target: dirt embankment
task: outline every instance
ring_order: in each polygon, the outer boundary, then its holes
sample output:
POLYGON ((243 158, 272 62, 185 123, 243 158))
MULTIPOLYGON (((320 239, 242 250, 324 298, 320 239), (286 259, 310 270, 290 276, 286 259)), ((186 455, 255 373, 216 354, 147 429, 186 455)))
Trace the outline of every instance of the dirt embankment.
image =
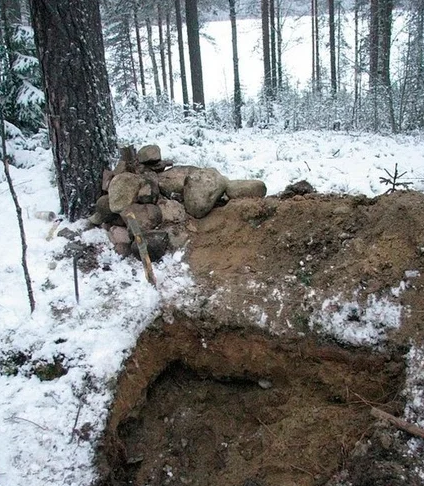
POLYGON ((423 331, 424 195, 410 192, 370 200, 363 197, 343 197, 312 195, 281 201, 275 199, 231 201, 202 219, 189 222, 190 240, 188 259, 197 284, 197 300, 186 309, 166 309, 163 317, 143 333, 120 378, 99 458, 101 485, 199 485, 253 486, 420 485, 414 469, 414 457, 406 455, 408 437, 369 415, 372 405, 395 415, 402 414, 405 373, 404 355, 411 340, 422 343, 423 331), (407 309, 400 314, 400 327, 386 332, 383 312, 380 317, 384 347, 353 347, 309 324, 326 300, 338 295, 336 307, 345 299, 357 302, 340 326, 359 327, 368 316, 362 308, 370 305, 370 297, 407 309))

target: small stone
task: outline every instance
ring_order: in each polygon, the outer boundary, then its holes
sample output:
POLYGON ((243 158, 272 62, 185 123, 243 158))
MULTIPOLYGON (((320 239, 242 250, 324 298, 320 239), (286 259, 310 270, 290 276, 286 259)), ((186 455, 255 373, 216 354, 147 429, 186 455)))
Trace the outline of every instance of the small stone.
POLYGON ((417 270, 405 270, 404 274, 407 279, 413 278, 417 278, 420 277, 420 272, 417 270))
POLYGON ((263 389, 269 389, 273 387, 273 385, 271 381, 265 379, 261 379, 259 380, 258 381, 258 385, 263 389))
POLYGON ((69 229, 70 228, 64 228, 59 231, 58 230, 57 236, 59 237, 63 237, 71 241, 75 240, 75 239, 78 235, 78 233, 69 229))
POLYGON ((52 211, 36 211, 34 215, 35 218, 49 222, 53 221, 57 218, 56 214, 52 211))
POLYGON ((52 261, 48 263, 48 266, 49 270, 55 270, 57 267, 57 262, 53 261, 52 261))
POLYGON ((101 214, 97 212, 96 212, 88 218, 89 222, 96 226, 98 226, 102 224, 104 222, 101 214))

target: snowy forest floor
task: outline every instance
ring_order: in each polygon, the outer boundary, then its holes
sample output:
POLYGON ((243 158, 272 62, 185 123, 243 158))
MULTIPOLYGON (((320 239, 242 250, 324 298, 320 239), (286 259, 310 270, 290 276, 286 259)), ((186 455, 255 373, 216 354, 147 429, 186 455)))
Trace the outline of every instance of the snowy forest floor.
POLYGON ((3 179, 0 186, 0 199, 4 215, 1 244, 0 287, 0 418, 3 440, 0 444, 0 483, 7 485, 88 485, 98 477, 105 484, 217 484, 240 486, 306 485, 423 484, 422 441, 370 417, 371 405, 424 426, 423 366, 424 204, 424 147, 422 134, 392 137, 364 134, 244 129, 238 133, 213 131, 194 123, 149 125, 129 119, 118 128, 121 141, 141 146, 152 142, 161 146, 163 157, 176 163, 214 167, 229 178, 262 178, 271 196, 264 200, 235 201, 214 210, 205 219, 188 221, 189 245, 154 266, 159 289, 147 285, 139 262, 114 255, 105 233, 82 222, 60 225, 77 232, 79 241, 93 249, 80 273, 80 305, 76 305, 68 240, 58 236, 46 241, 52 224, 33 217, 37 210, 58 211, 57 195, 52 185, 51 154, 36 141, 15 141, 9 145, 18 162, 12 173, 23 208, 29 246, 29 264, 38 306, 30 316, 21 272, 19 238, 12 202, 3 179), (414 191, 379 197, 387 188, 378 181, 397 164, 414 191), (306 178, 319 193, 283 201, 272 196, 288 184, 306 178))

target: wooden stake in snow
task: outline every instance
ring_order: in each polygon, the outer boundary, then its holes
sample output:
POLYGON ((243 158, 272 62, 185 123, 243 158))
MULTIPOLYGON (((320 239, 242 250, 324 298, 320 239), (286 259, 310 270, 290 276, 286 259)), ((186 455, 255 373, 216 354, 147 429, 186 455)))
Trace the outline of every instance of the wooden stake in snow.
POLYGON ((144 269, 146 278, 149 283, 155 287, 156 287, 156 279, 153 270, 149 254, 148 253, 146 241, 141 229, 135 217, 134 213, 130 212, 125 214, 127 221, 127 225, 133 234, 138 248, 141 260, 143 264, 144 269))
POLYGON ((421 428, 413 424, 411 424, 402 419, 396 417, 388 413, 374 407, 371 407, 371 415, 376 418, 381 420, 385 420, 389 422, 396 427, 414 436, 424 439, 424 430, 421 428))
POLYGON ((16 192, 14 188, 12 179, 10 175, 9 166, 9 161, 10 157, 7 153, 6 144, 6 140, 5 125, 2 106, 0 108, 0 127, 2 143, 2 150, 4 170, 9 189, 13 199, 17 215, 18 223, 20 232, 22 253, 22 264, 30 306, 31 314, 35 309, 35 301, 30 277, 27 262, 27 246, 22 214, 22 210, 20 206, 16 192))

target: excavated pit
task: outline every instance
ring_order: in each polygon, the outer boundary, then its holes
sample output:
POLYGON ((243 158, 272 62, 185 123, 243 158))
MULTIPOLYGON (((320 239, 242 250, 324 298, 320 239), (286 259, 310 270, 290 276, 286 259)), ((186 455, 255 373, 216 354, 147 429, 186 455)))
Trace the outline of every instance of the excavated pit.
MULTIPOLYGON (((99 472, 102 486, 134 485, 139 486, 185 485, 266 486, 315 486, 330 484, 342 469, 352 469, 351 484, 368 484, 358 477, 368 469, 375 471, 380 452, 375 449, 360 453, 362 446, 375 436, 375 421, 370 414, 371 404, 395 415, 402 411, 403 405, 399 393, 404 383, 404 362, 400 351, 372 352, 366 349, 347 349, 332 343, 320 343, 308 338, 284 338, 275 336, 253 327, 214 327, 181 318, 170 325, 160 320, 143 333, 119 380, 107 427, 99 454, 99 472)), ((397 481, 395 472, 384 470, 384 478, 371 474, 366 475, 374 484, 407 484, 397 481)))

